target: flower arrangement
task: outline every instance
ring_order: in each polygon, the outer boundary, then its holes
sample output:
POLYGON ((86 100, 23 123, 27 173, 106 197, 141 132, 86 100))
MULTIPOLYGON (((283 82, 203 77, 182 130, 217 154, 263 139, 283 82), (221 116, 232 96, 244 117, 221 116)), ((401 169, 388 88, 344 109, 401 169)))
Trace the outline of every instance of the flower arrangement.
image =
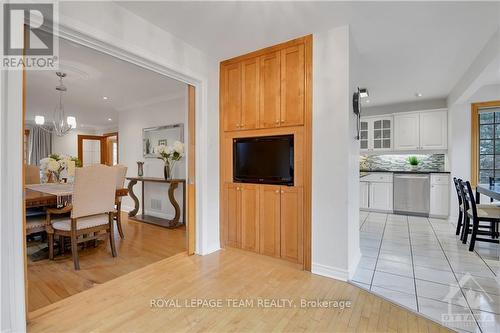
POLYGON ((165 164, 164 169, 164 175, 165 179, 170 179, 173 168, 176 162, 180 160, 184 155, 184 143, 179 141, 175 141, 173 145, 169 146, 163 144, 155 147, 155 152, 159 159, 163 160, 165 164))
POLYGON ((40 163, 42 172, 46 177, 49 182, 52 178, 52 181, 60 182, 63 174, 67 177, 73 176, 75 167, 81 167, 82 165, 81 161, 76 157, 60 154, 52 154, 47 157, 41 160, 40 163))

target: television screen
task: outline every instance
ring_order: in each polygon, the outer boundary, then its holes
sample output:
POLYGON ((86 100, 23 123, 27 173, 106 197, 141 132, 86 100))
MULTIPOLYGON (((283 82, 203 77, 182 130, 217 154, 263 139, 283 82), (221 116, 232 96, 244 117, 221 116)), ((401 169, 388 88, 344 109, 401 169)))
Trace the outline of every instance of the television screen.
POLYGON ((294 177, 294 142, 293 135, 285 135, 281 136, 277 136, 246 138, 237 138, 233 140, 233 182, 239 182, 288 185, 293 185, 294 177))

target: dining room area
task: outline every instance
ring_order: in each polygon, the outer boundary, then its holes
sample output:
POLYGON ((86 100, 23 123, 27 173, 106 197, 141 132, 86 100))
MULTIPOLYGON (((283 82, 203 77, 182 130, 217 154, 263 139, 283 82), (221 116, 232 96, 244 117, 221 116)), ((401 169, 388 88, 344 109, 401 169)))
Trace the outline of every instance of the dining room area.
POLYGON ((76 43, 60 39, 60 71, 27 71, 25 84, 24 169, 25 250, 27 290, 27 311, 31 312, 166 258, 186 254, 188 249, 187 187, 188 159, 190 153, 185 144, 189 139, 188 106, 194 99, 194 92, 186 84, 76 43), (124 80, 131 76, 136 80, 124 80))

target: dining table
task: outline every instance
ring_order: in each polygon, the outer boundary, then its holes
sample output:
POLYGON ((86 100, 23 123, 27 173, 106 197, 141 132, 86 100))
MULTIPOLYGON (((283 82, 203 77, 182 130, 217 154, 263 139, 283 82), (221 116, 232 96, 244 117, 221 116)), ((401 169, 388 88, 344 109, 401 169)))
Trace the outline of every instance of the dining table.
MULTIPOLYGON (((59 205, 58 199, 58 195, 53 193, 43 192, 43 186, 30 185, 26 185, 24 192, 25 206, 27 208, 51 207, 55 207, 59 205)), ((121 188, 116 190, 116 196, 119 197, 128 196, 128 188, 121 188)), ((61 184, 61 187, 65 186, 65 189, 67 189, 67 184, 61 184)), ((52 184, 52 185, 57 187, 57 184, 52 184)))
POLYGON ((500 201, 500 183, 491 183, 489 184, 478 184, 476 187, 476 203, 479 204, 480 202, 480 195, 482 194, 489 197, 493 200, 495 200, 500 201))

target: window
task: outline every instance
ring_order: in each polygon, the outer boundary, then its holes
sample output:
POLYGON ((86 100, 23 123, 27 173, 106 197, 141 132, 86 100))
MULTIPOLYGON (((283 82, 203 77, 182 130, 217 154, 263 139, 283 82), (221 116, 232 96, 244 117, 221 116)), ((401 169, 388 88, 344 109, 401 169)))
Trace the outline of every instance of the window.
POLYGON ((471 181, 474 185, 478 183, 488 183, 490 177, 496 177, 500 178, 500 101, 494 102, 478 103, 472 104, 472 170, 471 181))

